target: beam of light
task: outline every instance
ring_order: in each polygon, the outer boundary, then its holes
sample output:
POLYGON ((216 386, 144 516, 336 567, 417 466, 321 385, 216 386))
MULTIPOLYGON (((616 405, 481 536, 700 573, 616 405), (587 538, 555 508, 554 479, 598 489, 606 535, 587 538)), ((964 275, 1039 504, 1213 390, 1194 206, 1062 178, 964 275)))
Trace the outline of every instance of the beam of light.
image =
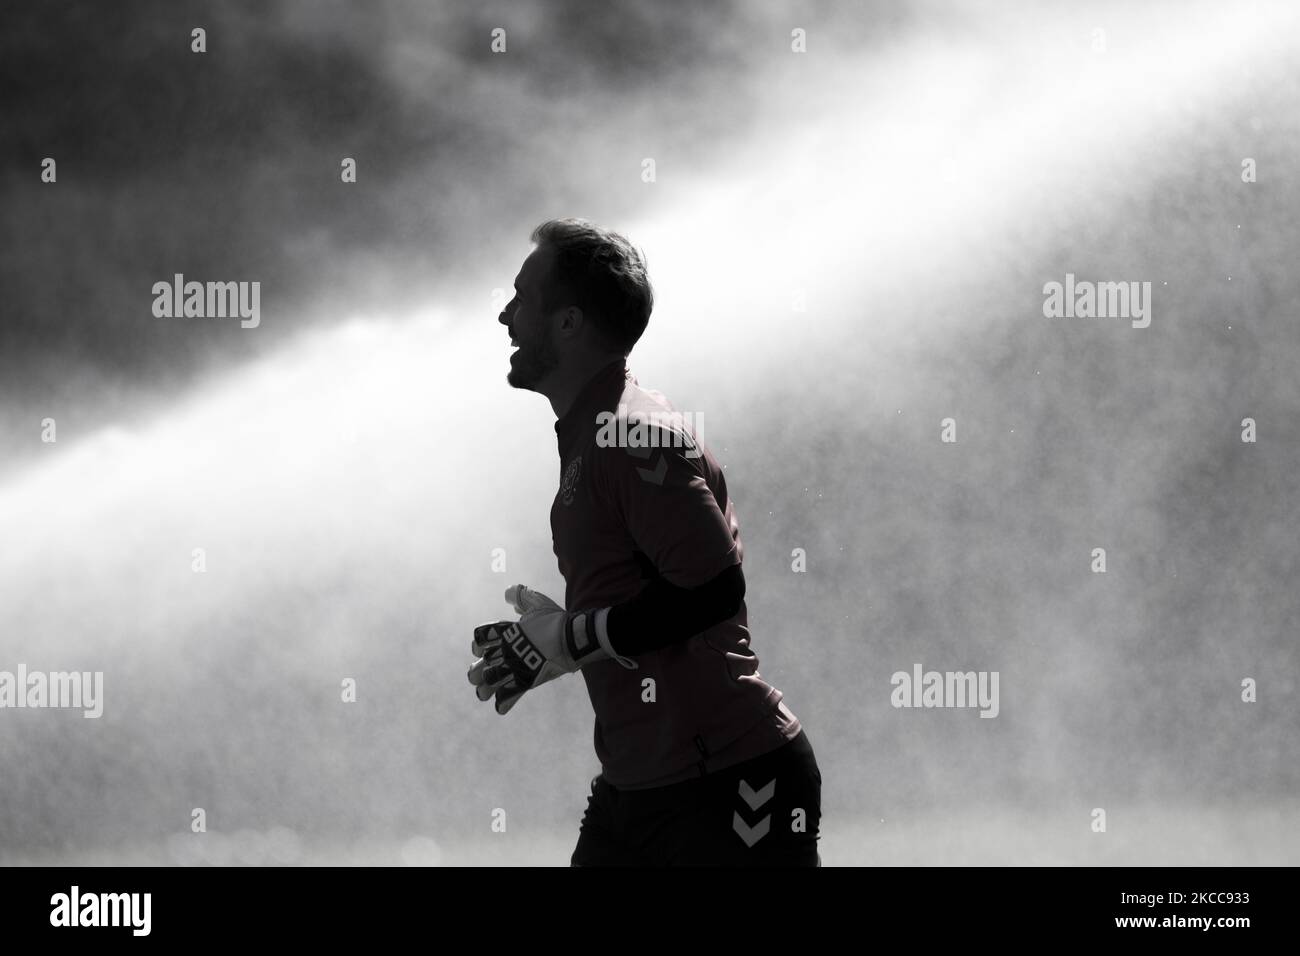
POLYGON ((964 33, 923 34, 872 60, 795 62, 782 75, 757 137, 732 149, 738 164, 694 185, 687 203, 629 226, 649 251, 664 313, 676 324, 674 336, 659 334, 640 347, 640 353, 697 376, 736 337, 777 346, 746 357, 751 367, 786 362, 789 344, 825 345, 848 333, 867 341, 920 345, 939 340, 955 326, 994 319, 999 312, 988 308, 921 313, 909 307, 909 288, 957 284, 994 262, 1012 264, 1064 225, 1108 208, 1119 217, 1132 194, 1144 194, 1180 168, 1184 140, 1205 116, 1220 115, 1240 86, 1243 63, 1283 81, 1287 52, 1296 39, 1296 12, 1279 6, 1260 11, 1193 7, 1175 23, 1165 10, 1115 12, 1106 20, 1108 51, 1093 53, 1088 19, 1008 14, 964 33), (793 315, 789 304, 795 287, 807 295, 808 315, 793 315))

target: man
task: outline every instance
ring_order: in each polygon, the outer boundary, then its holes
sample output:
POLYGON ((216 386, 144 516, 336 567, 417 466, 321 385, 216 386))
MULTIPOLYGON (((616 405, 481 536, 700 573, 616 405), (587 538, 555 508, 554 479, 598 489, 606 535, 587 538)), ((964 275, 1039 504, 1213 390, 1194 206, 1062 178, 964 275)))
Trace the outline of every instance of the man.
POLYGON ((518 347, 510 359, 509 385, 545 395, 556 414, 561 483, 550 512, 554 548, 566 586, 564 605, 519 584, 505 594, 521 618, 480 626, 475 632, 470 682, 504 716, 527 691, 580 668, 595 712, 595 748, 603 769, 594 780, 571 865, 818 865, 821 777, 808 737, 778 691, 759 676, 757 658, 749 648, 739 528, 720 465, 661 394, 640 388, 624 361, 647 326, 654 299, 642 255, 622 236, 581 219, 543 222, 530 236, 535 246, 515 279, 515 296, 498 318, 518 347))

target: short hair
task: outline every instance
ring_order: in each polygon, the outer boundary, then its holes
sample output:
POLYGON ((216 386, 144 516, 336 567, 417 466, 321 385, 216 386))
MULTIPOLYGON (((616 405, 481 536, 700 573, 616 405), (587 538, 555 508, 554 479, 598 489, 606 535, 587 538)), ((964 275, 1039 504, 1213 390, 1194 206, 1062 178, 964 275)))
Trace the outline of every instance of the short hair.
POLYGON ((644 254, 620 234, 581 218, 566 218, 544 221, 531 232, 532 243, 554 250, 555 255, 544 307, 549 310, 564 304, 566 298, 580 308, 606 344, 626 355, 644 333, 653 307, 653 290, 648 277, 644 254))

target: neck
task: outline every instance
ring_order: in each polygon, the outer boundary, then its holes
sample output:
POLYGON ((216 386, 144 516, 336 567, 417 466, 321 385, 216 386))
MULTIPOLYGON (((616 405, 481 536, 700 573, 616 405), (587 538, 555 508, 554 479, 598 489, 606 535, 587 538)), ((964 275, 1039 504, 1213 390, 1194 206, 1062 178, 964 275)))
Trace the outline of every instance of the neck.
POLYGON ((588 383, 602 370, 614 362, 625 358, 618 354, 593 355, 582 361, 552 387, 547 389, 545 393, 557 418, 562 418, 573 406, 576 400, 588 383))

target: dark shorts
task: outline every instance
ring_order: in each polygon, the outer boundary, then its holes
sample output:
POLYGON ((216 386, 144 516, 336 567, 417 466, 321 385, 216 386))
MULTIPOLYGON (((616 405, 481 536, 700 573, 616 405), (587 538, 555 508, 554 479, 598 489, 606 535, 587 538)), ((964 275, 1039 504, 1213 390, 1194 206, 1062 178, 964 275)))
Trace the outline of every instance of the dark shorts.
POLYGON ((694 780, 647 790, 620 790, 607 783, 603 776, 594 777, 571 866, 821 866, 818 851, 821 777, 814 753, 804 731, 797 737, 772 752, 694 780))

